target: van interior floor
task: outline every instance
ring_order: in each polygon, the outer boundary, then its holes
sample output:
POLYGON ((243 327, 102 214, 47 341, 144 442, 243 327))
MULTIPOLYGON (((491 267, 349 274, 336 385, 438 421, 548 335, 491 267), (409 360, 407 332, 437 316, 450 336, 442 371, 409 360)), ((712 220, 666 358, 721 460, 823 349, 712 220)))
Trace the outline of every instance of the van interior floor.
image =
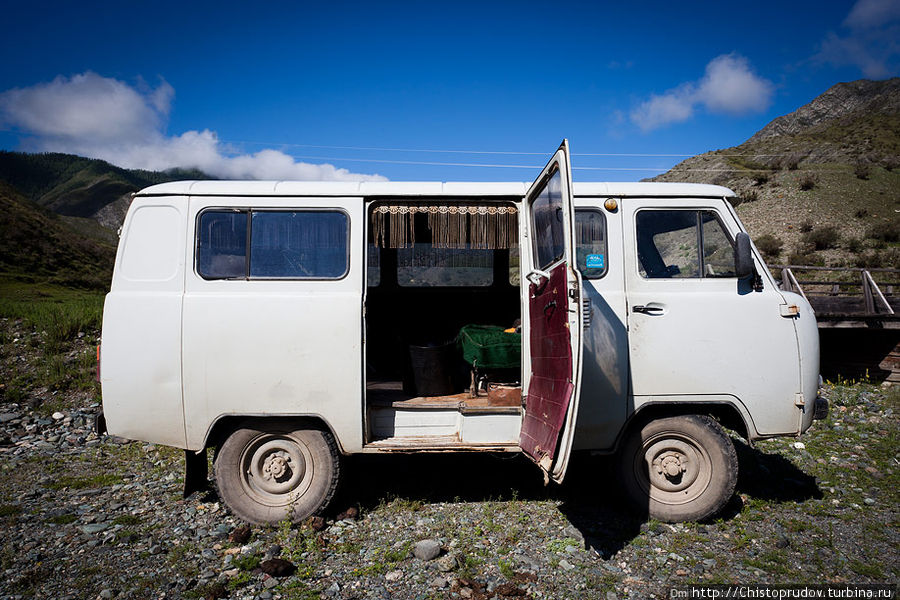
POLYGON ((393 408, 406 410, 431 409, 456 410, 464 414, 482 413, 503 414, 517 414, 521 412, 521 387, 510 387, 494 388, 473 398, 469 391, 442 396, 417 397, 404 392, 402 382, 396 380, 388 382, 374 382, 367 384, 367 405, 372 408, 393 408))

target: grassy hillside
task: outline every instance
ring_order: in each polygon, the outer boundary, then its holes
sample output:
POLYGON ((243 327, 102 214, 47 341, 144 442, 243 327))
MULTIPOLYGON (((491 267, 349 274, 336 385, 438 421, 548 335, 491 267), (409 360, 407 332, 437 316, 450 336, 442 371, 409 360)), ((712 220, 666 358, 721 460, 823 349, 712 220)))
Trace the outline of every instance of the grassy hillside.
POLYGON ((32 202, 6 184, 0 183, 0 209, 4 217, 0 220, 0 276, 3 282, 36 283, 50 283, 82 289, 107 289, 109 284, 115 253, 115 242, 92 221, 62 217, 32 202))

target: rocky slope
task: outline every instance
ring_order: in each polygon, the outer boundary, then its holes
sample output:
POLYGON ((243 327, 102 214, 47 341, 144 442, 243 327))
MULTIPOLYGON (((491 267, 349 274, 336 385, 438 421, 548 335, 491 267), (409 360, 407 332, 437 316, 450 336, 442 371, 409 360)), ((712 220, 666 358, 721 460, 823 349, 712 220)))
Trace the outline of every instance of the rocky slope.
POLYGON ((737 211, 771 263, 822 264, 837 266, 897 267, 900 257, 896 244, 900 235, 900 78, 877 82, 864 80, 835 85, 813 101, 790 114, 777 118, 741 145, 688 158, 654 181, 691 181, 724 185, 736 191, 743 199, 737 211), (816 244, 812 231, 833 227, 838 235, 824 244, 816 244))

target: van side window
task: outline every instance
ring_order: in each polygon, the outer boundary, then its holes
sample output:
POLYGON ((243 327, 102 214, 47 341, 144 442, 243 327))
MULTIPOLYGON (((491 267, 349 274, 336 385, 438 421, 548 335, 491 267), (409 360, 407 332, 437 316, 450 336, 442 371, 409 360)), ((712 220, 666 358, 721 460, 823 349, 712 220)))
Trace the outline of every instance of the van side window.
POLYGON ((197 245, 197 271, 204 279, 336 279, 344 276, 348 268, 348 240, 349 226, 347 214, 339 211, 227 210, 212 210, 201 213, 198 222, 197 245))
POLYGON ((244 278, 246 274, 247 211, 206 211, 200 215, 198 226, 197 261, 197 268, 200 275, 207 279, 221 279, 244 278))
POLYGON ((250 278, 329 279, 342 277, 346 273, 348 262, 347 246, 348 236, 348 219, 345 213, 334 211, 254 211, 252 215, 250 261, 250 278))
POLYGON ((583 277, 587 279, 601 279, 607 272, 606 217, 601 211, 592 209, 576 209, 575 214, 575 230, 574 234, 576 249, 576 264, 583 277))
POLYGON ((636 231, 639 271, 642 276, 648 278, 672 278, 735 277, 733 242, 713 211, 687 210, 642 210, 636 216, 636 231))

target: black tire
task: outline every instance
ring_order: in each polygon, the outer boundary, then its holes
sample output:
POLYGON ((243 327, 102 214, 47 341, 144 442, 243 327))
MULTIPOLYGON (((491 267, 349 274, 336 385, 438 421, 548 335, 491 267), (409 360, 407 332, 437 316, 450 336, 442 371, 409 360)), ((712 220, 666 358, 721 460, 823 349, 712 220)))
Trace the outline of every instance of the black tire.
POLYGON ((220 495, 235 515, 246 521, 257 524, 274 524, 286 518, 298 522, 323 510, 335 494, 340 474, 340 456, 333 436, 327 431, 311 428, 298 428, 293 424, 264 420, 244 423, 230 435, 220 447, 215 460, 215 474, 220 495))
POLYGON ((619 463, 622 482, 629 500, 653 518, 667 522, 703 520, 717 513, 733 497, 738 475, 738 462, 733 443, 718 423, 708 416, 698 415, 685 415, 654 420, 632 431, 622 450, 619 463))

